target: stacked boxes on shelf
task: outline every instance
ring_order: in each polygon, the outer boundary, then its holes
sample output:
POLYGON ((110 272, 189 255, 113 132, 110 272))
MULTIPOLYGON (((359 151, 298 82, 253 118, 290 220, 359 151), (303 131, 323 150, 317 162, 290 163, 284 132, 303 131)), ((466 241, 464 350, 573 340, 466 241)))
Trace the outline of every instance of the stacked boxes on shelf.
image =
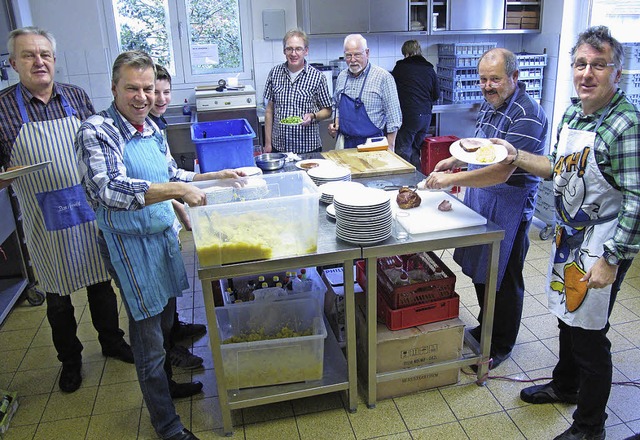
POLYGON ((516 9, 507 9, 505 20, 505 29, 539 29, 540 14, 539 10, 529 10, 525 7, 520 7, 516 9))
POLYGON ((460 103, 481 102, 483 98, 482 92, 477 85, 479 80, 477 68, 478 61, 484 52, 497 46, 496 42, 480 42, 476 43, 460 43, 438 44, 438 61, 437 70, 441 94, 441 102, 460 103))
POLYGON ((640 110, 640 43, 623 43, 624 53, 622 77, 619 86, 625 93, 628 99, 640 110))
POLYGON ((539 102, 542 97, 543 77, 544 68, 547 64, 547 54, 533 54, 524 52, 516 53, 519 66, 519 80, 525 83, 527 92, 530 95, 539 102))
MULTIPOLYGON (((457 317, 459 313, 459 297, 455 292, 455 275, 433 252, 421 252, 416 254, 402 255, 377 260, 377 307, 378 319, 384 322, 390 330, 398 330, 457 317)), ((362 288, 366 290, 366 279, 364 262, 360 261, 356 263, 356 278, 362 288)))

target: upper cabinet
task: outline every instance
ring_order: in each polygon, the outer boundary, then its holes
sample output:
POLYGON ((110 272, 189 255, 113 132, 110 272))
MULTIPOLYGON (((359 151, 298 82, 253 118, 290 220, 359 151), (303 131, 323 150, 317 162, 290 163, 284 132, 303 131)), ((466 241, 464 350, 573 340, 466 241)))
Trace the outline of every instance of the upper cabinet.
POLYGON ((542 13, 542 0, 521 1, 515 0, 485 0, 481 2, 473 0, 296 0, 298 25, 310 35, 364 33, 399 32, 416 32, 433 34, 446 33, 516 33, 539 32, 542 13))

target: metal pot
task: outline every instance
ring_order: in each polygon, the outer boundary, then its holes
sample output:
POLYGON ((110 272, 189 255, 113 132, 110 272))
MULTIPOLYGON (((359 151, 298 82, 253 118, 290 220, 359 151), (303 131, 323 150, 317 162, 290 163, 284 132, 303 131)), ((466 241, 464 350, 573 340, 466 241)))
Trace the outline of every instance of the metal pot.
POLYGON ((284 165, 286 160, 287 154, 281 153, 265 153, 255 157, 255 162, 258 167, 265 171, 271 171, 281 169, 284 165))

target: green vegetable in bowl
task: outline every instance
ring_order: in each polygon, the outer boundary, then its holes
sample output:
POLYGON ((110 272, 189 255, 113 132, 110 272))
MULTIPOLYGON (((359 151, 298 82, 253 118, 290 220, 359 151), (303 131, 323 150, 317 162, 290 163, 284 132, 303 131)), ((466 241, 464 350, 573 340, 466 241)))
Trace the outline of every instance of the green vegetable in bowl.
POLYGON ((292 116, 290 117, 282 118, 280 122, 284 124, 299 124, 303 121, 301 117, 297 116, 292 116))

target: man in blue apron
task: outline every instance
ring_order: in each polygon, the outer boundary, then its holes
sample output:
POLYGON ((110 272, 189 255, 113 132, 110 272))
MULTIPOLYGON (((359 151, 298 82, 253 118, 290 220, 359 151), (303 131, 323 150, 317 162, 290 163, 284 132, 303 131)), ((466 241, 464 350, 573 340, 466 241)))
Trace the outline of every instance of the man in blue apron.
POLYGON ((547 293, 550 311, 559 318, 559 358, 550 383, 524 388, 520 395, 523 401, 534 404, 563 402, 577 404, 571 427, 555 439, 564 440, 600 440, 605 438, 606 407, 611 388, 612 370, 611 343, 607 337, 609 318, 618 292, 625 275, 640 247, 640 182, 637 157, 640 150, 640 113, 626 98, 618 86, 622 70, 623 47, 604 26, 595 26, 580 34, 572 52, 573 81, 578 97, 573 99, 560 122, 557 143, 550 156, 539 156, 517 151, 506 142, 509 154, 505 160, 539 176, 553 179, 557 226, 549 267, 547 293))
POLYGON ((169 305, 170 299, 181 295, 188 283, 176 232, 173 226, 176 219, 171 203, 172 199, 181 198, 191 206, 203 205, 207 201, 204 191, 185 182, 221 178, 238 178, 239 174, 230 170, 201 174, 197 174, 177 168, 163 137, 147 114, 154 103, 155 67, 153 60, 143 51, 122 52, 114 62, 112 73, 113 104, 107 109, 88 119, 81 126, 76 137, 76 148, 83 185, 96 212, 97 220, 108 249, 108 257, 115 271, 126 311, 129 317, 130 338, 140 386, 154 429, 162 439, 188 440, 197 438, 183 427, 172 400, 170 372, 164 347, 174 316, 169 305))
MULTIPOLYGON (((509 357, 517 339, 522 314, 525 288, 523 274, 524 264, 529 245, 528 233, 534 212, 539 178, 517 170, 515 165, 498 163, 489 166, 469 165, 467 172, 443 173, 438 172, 465 165, 453 157, 437 163, 426 184, 431 188, 444 188, 456 185, 467 186, 464 203, 504 229, 505 237, 501 243, 490 355, 492 359, 488 368, 496 368, 509 357)), ((540 105, 526 93, 525 84, 517 80, 519 75, 516 55, 506 49, 498 48, 486 52, 479 61, 480 87, 486 100, 478 113, 475 135, 480 138, 504 138, 518 149, 535 154, 543 154, 548 126, 546 115, 540 105)), ((488 255, 487 245, 455 249, 454 259, 461 266, 464 273, 472 278, 480 307, 478 318, 481 325, 471 330, 471 334, 479 340, 482 322, 488 255)))
POLYGON ((384 69, 369 62, 369 51, 366 40, 362 35, 358 34, 347 35, 344 41, 344 54, 348 68, 341 72, 336 81, 334 103, 336 112, 334 122, 329 125, 329 132, 334 138, 337 134, 336 149, 349 148, 354 148, 364 143, 368 138, 386 136, 389 146, 389 150, 394 151, 397 132, 402 122, 402 115, 396 85, 392 75, 384 69))
POLYGON ((59 382, 60 390, 73 393, 82 384, 81 367, 83 346, 77 336, 77 324, 70 295, 85 287, 93 325, 97 331, 103 354, 133 363, 131 349, 123 338, 124 332, 119 328, 117 301, 109 276, 101 260, 97 242, 98 230, 93 211, 86 201, 77 171, 73 139, 81 121, 93 114, 94 110, 87 94, 80 87, 54 82, 55 60, 55 38, 49 33, 33 26, 12 31, 9 36, 10 63, 19 76, 21 82, 0 92, 0 166, 25 166, 47 161, 52 162, 46 169, 15 179, 11 184, 19 202, 27 246, 39 288, 46 292, 47 317, 51 327, 52 339, 62 366, 59 382))

